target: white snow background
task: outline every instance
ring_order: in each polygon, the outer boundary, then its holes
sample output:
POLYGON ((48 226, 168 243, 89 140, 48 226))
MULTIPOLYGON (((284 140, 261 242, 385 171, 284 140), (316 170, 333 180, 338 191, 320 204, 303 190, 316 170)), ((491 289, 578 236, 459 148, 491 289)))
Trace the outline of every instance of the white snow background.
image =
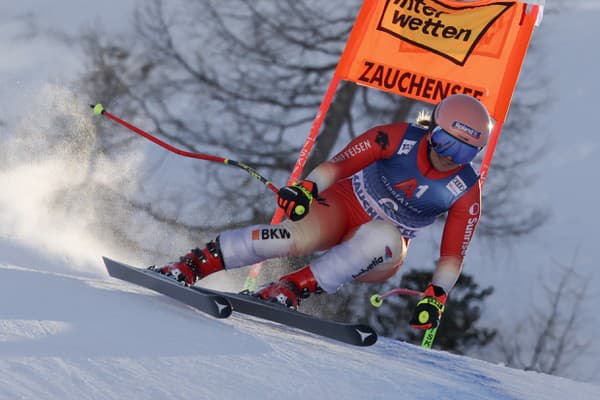
MULTIPOLYGON (((100 256, 128 257, 93 234, 81 210, 72 215, 52 215, 44 203, 49 192, 85 177, 83 171, 62 172, 71 166, 59 159, 41 164, 34 163, 0 171, 0 399, 275 399, 296 397, 328 399, 600 399, 598 349, 592 346, 569 379, 507 368, 499 365, 421 348, 383 338, 372 348, 355 348, 267 322, 236 315, 227 320, 214 320, 163 296, 109 278, 103 270, 100 256)), ((530 301, 541 273, 551 280, 555 263, 569 264, 576 254, 577 271, 590 278, 590 296, 585 305, 586 327, 582 328, 582 340, 593 338, 600 330, 600 321, 596 314, 598 276, 593 260, 599 221, 596 213, 597 175, 592 161, 600 146, 594 123, 600 81, 596 76, 600 59, 597 42, 600 32, 600 1, 590 0, 559 16, 547 16, 534 39, 547 49, 546 63, 537 67, 552 77, 549 88, 554 101, 536 120, 534 134, 547 143, 547 155, 536 163, 537 177, 528 195, 552 209, 553 219, 524 242, 510 245, 491 265, 485 262, 485 249, 474 242, 467 269, 483 285, 494 285, 497 291, 490 301, 487 325, 512 325, 522 302, 530 301), (472 265, 489 265, 479 270, 472 265)), ((84 25, 100 21, 110 29, 126 30, 134 1, 91 2, 25 0, 0 3, 0 139, 14 139, 9 128, 21 124, 36 124, 42 127, 50 102, 68 110, 70 95, 65 83, 80 69, 78 52, 60 42, 61 30, 73 34, 84 25)), ((129 171, 115 171, 107 164, 103 180, 122 179, 129 171)), ((18 140, 10 157, 19 158, 18 140)), ((419 254, 418 246, 411 249, 411 258, 419 254)), ((0 160, 2 166, 11 160, 0 160)))

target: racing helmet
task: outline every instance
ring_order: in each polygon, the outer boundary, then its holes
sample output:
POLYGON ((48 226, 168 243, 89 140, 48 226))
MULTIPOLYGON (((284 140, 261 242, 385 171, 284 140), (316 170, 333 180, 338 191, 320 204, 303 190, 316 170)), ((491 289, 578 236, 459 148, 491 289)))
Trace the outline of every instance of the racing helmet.
POLYGON ((485 106, 478 100, 471 96, 463 94, 454 94, 444 99, 435 106, 432 116, 430 143, 435 152, 442 156, 450 156, 456 164, 465 164, 471 162, 476 155, 486 145, 493 126, 492 120, 485 106))

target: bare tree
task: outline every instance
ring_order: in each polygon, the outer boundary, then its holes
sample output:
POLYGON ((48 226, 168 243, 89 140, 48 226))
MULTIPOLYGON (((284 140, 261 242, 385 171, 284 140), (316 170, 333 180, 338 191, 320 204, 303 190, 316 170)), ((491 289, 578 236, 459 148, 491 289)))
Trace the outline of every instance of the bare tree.
POLYGON ((559 265, 559 274, 551 274, 560 277, 557 281, 553 279, 553 284, 542 284, 545 295, 543 299, 544 305, 536 304, 531 314, 520 323, 515 330, 509 334, 501 334, 499 344, 501 352, 507 365, 522 369, 554 374, 565 373, 568 367, 577 361, 589 346, 591 341, 581 339, 578 328, 585 325, 582 310, 582 305, 585 301, 588 294, 589 278, 578 275, 574 262, 570 266, 559 265))
MULTIPOLYGON (((276 182, 285 182, 312 121, 360 6, 360 2, 330 2, 326 4, 310 0, 283 2, 236 0, 232 2, 205 1, 184 1, 169 6, 161 0, 153 0, 140 8, 135 15, 136 37, 128 40, 114 39, 93 31, 85 35, 84 44, 88 60, 88 71, 82 79, 86 92, 126 118, 142 122, 144 127, 171 143, 189 151, 214 152, 248 163, 276 182)), ((153 189, 151 185, 163 159, 149 162, 148 172, 139 183, 143 198, 132 199, 130 203, 163 221, 171 219, 197 233, 207 229, 221 229, 268 219, 274 207, 271 196, 265 196, 265 189, 248 176, 202 162, 182 172, 189 175, 189 182, 177 196, 153 189), (168 205, 174 201, 199 210, 214 208, 214 212, 200 212, 185 218, 169 216, 168 205)), ((416 104, 410 100, 344 83, 338 91, 305 171, 330 157, 338 146, 371 125, 406 120, 416 104)), ((541 224, 542 215, 535 211, 531 213, 517 212, 506 201, 507 191, 500 184, 500 190, 487 191, 490 214, 482 221, 481 231, 486 234, 506 234, 509 230, 527 232, 541 224)), ((97 142, 100 151, 110 154, 141 145, 137 138, 113 126, 103 125, 97 142)), ((489 182, 506 182, 515 171, 522 174, 522 165, 515 164, 513 152, 506 162, 507 176, 499 179, 491 172, 489 182)))
MULTIPOLYGON (((331 71, 335 68, 357 8, 339 7, 328 14, 308 1, 277 3, 265 1, 239 1, 226 3, 213 1, 188 2, 169 8, 161 1, 155 0, 140 8, 135 16, 137 36, 135 43, 106 42, 102 35, 92 32, 85 35, 85 47, 90 63, 83 81, 87 92, 107 103, 125 117, 144 121, 144 126, 171 143, 188 151, 213 152, 246 162, 277 182, 284 183, 297 155, 315 114, 331 71)), ((179 223, 205 227, 241 225, 268 218, 274 207, 271 196, 265 196, 264 188, 245 175, 199 163, 190 173, 190 183, 179 200, 186 203, 207 203, 221 207, 209 219, 191 218, 179 223), (225 216, 231 214, 231 210, 238 210, 235 222, 225 216)), ((355 89, 342 88, 336 97, 331 115, 325 122, 326 140, 319 141, 315 154, 321 154, 321 160, 328 156, 351 107, 355 89)), ((100 132, 102 146, 99 150, 109 152, 120 151, 136 139, 112 127, 107 127, 100 132)), ((158 193, 151 199, 158 219, 162 213, 158 193)))

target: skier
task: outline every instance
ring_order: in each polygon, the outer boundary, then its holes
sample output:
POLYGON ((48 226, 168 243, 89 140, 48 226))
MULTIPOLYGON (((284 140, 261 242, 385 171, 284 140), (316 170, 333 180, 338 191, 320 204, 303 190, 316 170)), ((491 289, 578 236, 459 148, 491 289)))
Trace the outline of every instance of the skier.
POLYGON ((430 118, 417 124, 399 123, 374 127, 354 139, 332 159, 319 165, 302 181, 280 189, 276 200, 289 219, 277 225, 257 225, 223 232, 203 249, 195 248, 175 262, 153 269, 189 285, 217 271, 250 265, 274 257, 307 255, 319 251, 327 251, 304 267, 262 287, 254 294, 265 300, 277 301, 294 308, 311 293, 334 292, 345 283, 354 279, 361 282, 382 282, 394 275, 403 263, 410 242, 421 228, 433 223, 437 217, 447 212, 439 259, 431 281, 425 289, 423 298, 417 305, 410 323, 414 328, 425 329, 437 327, 449 293, 460 275, 464 256, 479 219, 481 208, 480 180, 471 162, 486 144, 492 127, 492 121, 485 107, 475 97, 457 93, 446 98, 436 105, 430 118))

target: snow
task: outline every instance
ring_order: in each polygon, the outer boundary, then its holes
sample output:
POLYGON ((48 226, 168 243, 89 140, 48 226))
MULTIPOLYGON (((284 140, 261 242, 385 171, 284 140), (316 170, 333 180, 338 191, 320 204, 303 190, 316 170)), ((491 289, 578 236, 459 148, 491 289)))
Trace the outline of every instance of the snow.
POLYGON ((564 398, 567 393, 572 398, 599 398, 600 387, 542 374, 522 371, 433 350, 429 350, 383 338, 372 347, 358 348, 288 328, 275 323, 238 315, 225 320, 213 319, 162 295, 122 282, 104 277, 87 278, 75 273, 53 271, 43 259, 26 268, 7 264, 0 265, 0 301, 3 305, 0 316, 0 399, 121 399, 125 398, 278 399, 300 395, 325 399, 471 399, 534 400, 564 398))
MULTIPOLYGON (((356 348, 265 321, 237 315, 225 320, 216 320, 158 294, 109 278, 102 268, 101 255, 124 259, 128 253, 91 234, 87 216, 76 210, 70 215, 53 215, 46 206, 51 190, 70 188, 68 184, 84 179, 87 171, 63 160, 27 164, 0 173, 0 399, 114 399, 133 398, 156 399, 278 399, 298 396, 326 399, 532 399, 600 399, 600 386, 516 369, 433 350, 428 350, 384 338, 370 348, 356 348)), ((544 68, 553 77, 551 88, 557 98, 536 125, 536 130, 547 133, 549 153, 537 167, 541 172, 532 189, 540 202, 554 206, 554 219, 544 229, 512 249, 499 269, 468 270, 485 283, 496 286, 497 315, 487 322, 500 325, 512 319, 532 280, 554 260, 568 263, 577 250, 579 270, 594 280, 594 248, 599 224, 593 212, 597 195, 593 157, 600 144, 589 124, 600 82, 595 76, 599 59, 596 43, 599 1, 581 0, 579 6, 557 19, 547 15, 537 35, 562 53, 553 55, 544 68)), ((126 28, 134 1, 107 1, 81 6, 74 0, 51 4, 37 0, 24 0, 0 4, 0 50, 7 55, 0 66, 1 138, 11 136, 3 127, 26 116, 29 124, 43 125, 45 115, 63 99, 73 100, 62 85, 79 67, 77 53, 55 37, 59 26, 72 34, 98 17, 119 29, 126 28), (35 34, 26 21, 34 21, 44 34, 26 42, 25 38, 35 34), (45 107, 31 106, 31 98, 41 98, 45 107)), ((583 370, 598 382, 597 348, 591 348, 583 370)), ((600 326, 591 297, 587 331, 593 335, 600 326)), ((129 173, 105 169, 108 180, 129 173)), ((471 265, 486 254, 475 250, 471 265)))

